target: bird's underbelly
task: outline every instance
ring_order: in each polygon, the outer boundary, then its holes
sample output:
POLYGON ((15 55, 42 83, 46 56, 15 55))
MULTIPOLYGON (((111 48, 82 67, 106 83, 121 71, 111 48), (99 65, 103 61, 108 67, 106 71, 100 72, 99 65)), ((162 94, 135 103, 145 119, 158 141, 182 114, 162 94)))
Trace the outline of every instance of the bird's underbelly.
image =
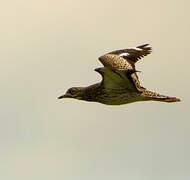
POLYGON ((119 92, 108 92, 110 93, 106 93, 99 98, 98 97, 98 102, 109 105, 118 105, 130 103, 134 102, 139 101, 142 99, 139 93, 133 92, 127 92, 123 93, 119 92))

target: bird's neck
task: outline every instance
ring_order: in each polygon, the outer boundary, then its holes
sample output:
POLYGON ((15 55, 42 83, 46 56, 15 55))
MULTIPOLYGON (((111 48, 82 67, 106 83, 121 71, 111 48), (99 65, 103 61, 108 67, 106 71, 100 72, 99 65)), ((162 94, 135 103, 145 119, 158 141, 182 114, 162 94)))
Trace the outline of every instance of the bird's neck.
POLYGON ((100 94, 101 94, 102 88, 101 83, 97 83, 86 87, 83 93, 83 100, 90 101, 94 101, 95 98, 100 94))

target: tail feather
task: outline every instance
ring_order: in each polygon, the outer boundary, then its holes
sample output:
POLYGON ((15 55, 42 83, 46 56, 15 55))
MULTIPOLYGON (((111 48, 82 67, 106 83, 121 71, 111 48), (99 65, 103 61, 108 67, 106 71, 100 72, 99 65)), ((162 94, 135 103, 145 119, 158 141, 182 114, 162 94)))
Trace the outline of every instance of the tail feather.
POLYGON ((165 102, 171 103, 172 102, 179 102, 182 101, 178 98, 177 97, 173 97, 162 95, 159 94, 148 90, 145 90, 142 94, 145 98, 147 100, 151 100, 165 102))
POLYGON ((166 98, 161 100, 161 101, 170 103, 173 102, 180 102, 181 100, 179 98, 175 97, 166 97, 166 98))

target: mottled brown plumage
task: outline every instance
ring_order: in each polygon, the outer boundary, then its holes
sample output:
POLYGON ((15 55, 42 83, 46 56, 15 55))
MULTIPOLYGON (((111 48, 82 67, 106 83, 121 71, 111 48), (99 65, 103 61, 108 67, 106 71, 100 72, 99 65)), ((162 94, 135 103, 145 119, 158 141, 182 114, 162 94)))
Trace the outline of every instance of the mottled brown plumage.
POLYGON ((171 97, 152 92, 141 86, 137 73, 136 74, 135 64, 138 60, 151 53, 151 48, 147 44, 139 46, 135 48, 122 49, 110 52, 100 57, 99 58, 100 62, 105 66, 94 70, 100 73, 102 77, 102 81, 96 84, 86 87, 74 87, 69 89, 64 95, 59 97, 59 99, 67 97, 81 100, 99 102, 104 104, 113 105, 117 105, 130 103, 138 101, 150 101, 148 100, 167 102, 176 102, 181 100, 175 97, 171 97))

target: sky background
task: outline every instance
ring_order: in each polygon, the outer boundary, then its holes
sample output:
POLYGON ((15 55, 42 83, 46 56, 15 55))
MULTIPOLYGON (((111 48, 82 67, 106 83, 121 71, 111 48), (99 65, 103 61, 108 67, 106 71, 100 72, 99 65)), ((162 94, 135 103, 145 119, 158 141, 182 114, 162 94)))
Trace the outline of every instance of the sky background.
POLYGON ((189 68, 190 64, 190 19, 190 0, 144 0, 140 1, 124 0, 98 0, 94 1, 86 0, 35 0, 31 1, 23 0, 7 0, 1 2, 0 11, 0 85, 1 89, 0 114, 0 179, 7 180, 88 180, 190 180, 190 114, 189 110, 190 104, 189 92, 190 84, 189 80, 190 74, 189 68), (117 49, 131 47, 149 42, 153 48, 153 53, 137 63, 137 69, 143 72, 139 74, 143 86, 163 94, 180 97, 183 102, 170 104, 154 102, 141 102, 119 106, 109 106, 70 99, 58 100, 57 97, 63 94, 69 87, 89 85, 101 80, 100 75, 92 70, 103 65, 96 59, 104 53, 117 49))

